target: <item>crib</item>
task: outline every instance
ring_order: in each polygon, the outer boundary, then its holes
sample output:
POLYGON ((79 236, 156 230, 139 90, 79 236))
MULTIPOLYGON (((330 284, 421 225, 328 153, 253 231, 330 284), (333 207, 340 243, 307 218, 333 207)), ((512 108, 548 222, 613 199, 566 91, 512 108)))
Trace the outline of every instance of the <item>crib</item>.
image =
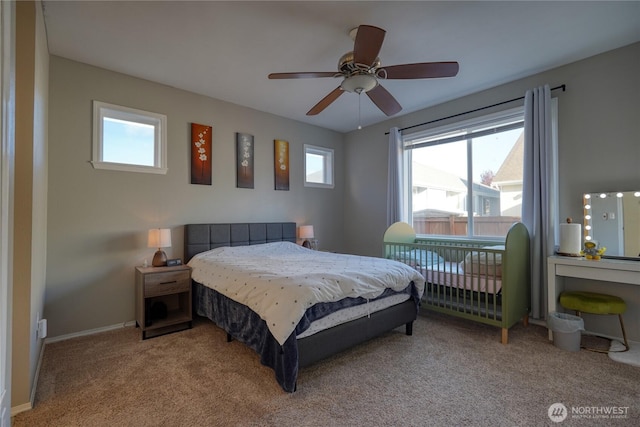
POLYGON ((501 343, 508 344, 508 329, 521 320, 527 325, 530 306, 530 261, 529 234, 523 223, 514 223, 503 240, 462 239, 455 237, 417 237, 412 227, 408 223, 398 222, 389 227, 384 235, 384 256, 412 266, 424 276, 426 289, 420 305, 427 309, 460 317, 502 328, 501 343))

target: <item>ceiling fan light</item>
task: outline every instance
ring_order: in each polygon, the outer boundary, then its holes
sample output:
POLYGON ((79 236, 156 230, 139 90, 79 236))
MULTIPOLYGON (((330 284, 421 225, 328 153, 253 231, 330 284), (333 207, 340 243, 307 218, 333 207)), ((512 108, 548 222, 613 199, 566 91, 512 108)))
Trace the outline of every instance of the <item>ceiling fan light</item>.
POLYGON ((374 88, 378 85, 377 79, 373 75, 367 74, 357 74, 352 76, 346 77, 343 81, 341 85, 342 89, 348 92, 356 93, 367 92, 374 88))

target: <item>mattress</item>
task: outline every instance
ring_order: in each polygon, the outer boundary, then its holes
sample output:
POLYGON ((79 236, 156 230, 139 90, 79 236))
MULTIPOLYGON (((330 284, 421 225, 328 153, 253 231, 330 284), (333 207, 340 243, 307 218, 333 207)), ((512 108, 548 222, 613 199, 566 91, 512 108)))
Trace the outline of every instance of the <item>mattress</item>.
MULTIPOLYGON (((422 284, 425 280, 418 271, 400 262, 386 259, 314 251, 289 242, 275 242, 248 246, 217 248, 194 256, 189 262, 194 280, 251 309, 265 321, 273 337, 282 345, 291 335, 310 308, 345 300, 374 300, 388 291, 404 293, 411 283, 422 284)), ((417 286, 418 297, 422 296, 423 286, 417 286)))
POLYGON ((331 328, 350 321, 369 316, 371 314, 401 303, 412 297, 408 294, 397 294, 382 298, 362 304, 338 310, 312 322, 306 330, 296 336, 298 340, 312 335, 323 330, 331 328))
POLYGON ((485 293, 497 294, 501 290, 502 282, 502 277, 485 272, 485 274, 473 274, 469 272, 465 272, 463 268, 463 263, 443 262, 426 268, 418 267, 419 271, 424 275, 428 283, 485 293))

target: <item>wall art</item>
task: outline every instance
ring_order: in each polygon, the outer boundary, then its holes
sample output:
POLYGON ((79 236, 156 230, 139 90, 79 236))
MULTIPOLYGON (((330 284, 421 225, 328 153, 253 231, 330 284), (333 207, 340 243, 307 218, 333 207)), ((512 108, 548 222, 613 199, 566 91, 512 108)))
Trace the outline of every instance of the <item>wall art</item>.
POLYGON ((236 179, 237 188, 254 188, 254 139, 253 135, 242 133, 236 133, 236 158, 237 180, 236 179))
POLYGON ((191 184, 212 185, 212 127, 210 126, 193 123, 191 125, 191 184))
POLYGON ((289 191, 289 142, 282 140, 274 140, 274 156, 275 186, 275 190, 282 190, 289 191))

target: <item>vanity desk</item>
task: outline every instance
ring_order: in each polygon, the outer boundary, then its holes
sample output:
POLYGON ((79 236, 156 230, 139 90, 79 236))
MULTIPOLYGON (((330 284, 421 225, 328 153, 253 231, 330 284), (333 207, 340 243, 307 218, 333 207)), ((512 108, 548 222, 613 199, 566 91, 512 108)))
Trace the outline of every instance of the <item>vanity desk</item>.
MULTIPOLYGON (((563 277, 579 278, 618 283, 640 286, 640 261, 611 259, 604 258, 597 261, 591 260, 587 260, 581 257, 553 256, 548 257, 548 309, 549 313, 557 311, 559 296, 564 287, 563 277)), ((552 339, 552 332, 549 330, 549 338, 552 339)))

